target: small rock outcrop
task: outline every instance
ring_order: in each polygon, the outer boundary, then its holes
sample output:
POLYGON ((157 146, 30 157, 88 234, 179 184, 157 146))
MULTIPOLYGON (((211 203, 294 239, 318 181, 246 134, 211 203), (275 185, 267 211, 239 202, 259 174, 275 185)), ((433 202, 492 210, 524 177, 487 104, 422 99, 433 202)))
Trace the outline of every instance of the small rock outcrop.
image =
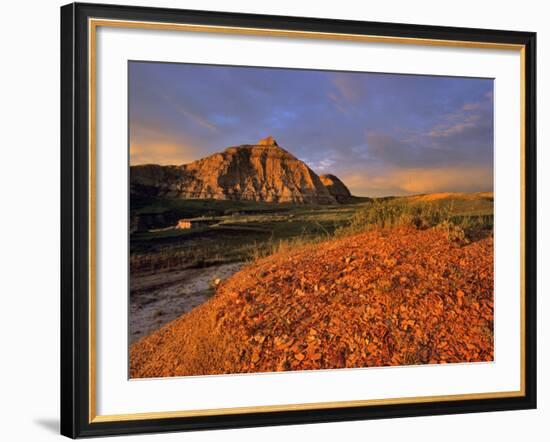
POLYGON ((320 175, 320 180, 325 186, 329 192, 338 202, 343 203, 347 202, 351 199, 352 195, 350 191, 340 179, 334 175, 330 174, 320 175))
POLYGON ((268 137, 261 139, 257 144, 257 145, 272 146, 278 146, 277 142, 276 141, 272 136, 268 136, 268 137))

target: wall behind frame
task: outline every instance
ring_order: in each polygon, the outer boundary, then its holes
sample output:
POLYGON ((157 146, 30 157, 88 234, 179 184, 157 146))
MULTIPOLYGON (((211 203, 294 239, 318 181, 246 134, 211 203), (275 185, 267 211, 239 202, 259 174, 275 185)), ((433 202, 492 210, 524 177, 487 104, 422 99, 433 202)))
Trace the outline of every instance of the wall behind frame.
MULTIPOLYGON (((0 428, 0 435, 7 440, 58 440, 59 298, 59 7, 66 2, 55 0, 29 0, 25 2, 9 2, 4 7, 1 31, 2 64, 0 83, 2 115, 0 178, 2 193, 0 266, 1 270, 2 318, 0 322, 3 362, 0 366, 1 411, 5 417, 0 428)), ((550 137, 540 122, 547 121, 550 91, 544 79, 550 77, 550 61, 544 56, 550 46, 548 15, 544 2, 490 1, 463 0, 458 4, 446 4, 436 1, 389 0, 384 2, 359 2, 352 0, 305 2, 282 0, 275 2, 256 2, 249 0, 147 0, 143 1, 119 0, 122 4, 303 16, 531 31, 538 31, 538 112, 539 226, 550 221, 550 205, 542 200, 550 185, 550 178, 542 174, 547 162, 550 166, 548 150, 542 148, 550 143, 550 137)), ((130 441, 253 441, 306 440, 327 441, 368 437, 382 440, 435 441, 491 440, 510 441, 532 438, 537 441, 550 432, 549 383, 542 374, 539 378, 539 410, 528 411, 370 421, 193 433, 138 436, 112 439, 130 441)), ((539 233, 539 337, 539 374, 548 366, 550 351, 543 343, 550 339, 550 324, 540 320, 550 304, 544 297, 548 283, 543 278, 543 265, 550 252, 549 236, 541 229, 539 233)))

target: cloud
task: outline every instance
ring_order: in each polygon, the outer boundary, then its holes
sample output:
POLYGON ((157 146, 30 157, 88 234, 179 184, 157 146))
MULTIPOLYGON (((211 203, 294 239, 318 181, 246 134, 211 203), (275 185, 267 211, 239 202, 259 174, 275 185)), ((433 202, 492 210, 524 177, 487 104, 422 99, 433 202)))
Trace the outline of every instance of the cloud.
POLYGON ((347 114, 356 109, 357 105, 361 104, 365 105, 366 93, 366 83, 365 76, 357 73, 330 73, 330 85, 331 85, 326 94, 327 98, 331 101, 335 109, 344 114, 347 114))
POLYGON ((494 138, 493 107, 492 96, 484 96, 481 100, 464 104, 459 110, 447 114, 443 114, 436 125, 428 131, 427 136, 431 142, 431 147, 435 150, 443 153, 457 163, 469 164, 473 166, 481 164, 486 165, 492 165, 493 161, 494 138))
POLYGON ((492 167, 439 167, 437 168, 410 168, 367 172, 369 171, 341 175, 340 177, 355 195, 376 197, 377 196, 396 195, 394 196, 440 192, 460 192, 493 191, 493 178, 492 167))
POLYGON ((432 130, 428 132, 428 136, 436 138, 444 137, 444 138, 463 134, 471 129, 475 129, 481 126, 487 130, 492 129, 492 109, 488 109, 479 101, 474 103, 465 103, 460 110, 446 114, 442 116, 443 123, 436 125, 432 130))
POLYGON ((486 167, 482 168, 476 167, 454 168, 411 169, 402 170, 389 175, 389 180, 395 180, 403 191, 410 193, 425 193, 455 191, 469 192, 478 190, 485 191, 493 190, 493 177, 492 170, 486 167))
POLYGON ((475 122, 471 121, 465 121, 463 122, 457 123, 449 125, 441 125, 437 126, 431 130, 428 134, 431 137, 438 138, 445 137, 449 137, 454 135, 458 135, 463 133, 469 129, 475 128, 476 126, 475 122))
POLYGON ((405 141, 401 140, 390 134, 373 131, 371 131, 366 134, 368 157, 373 160, 376 160, 391 164, 398 164, 402 165, 421 162, 423 158, 417 158, 418 156, 413 145, 405 141))
POLYGON ((130 145, 130 165, 147 164, 174 165, 180 165, 192 162, 196 159, 195 148, 175 143, 161 143, 149 140, 144 142, 135 142, 130 145))
POLYGON ((146 164, 175 165, 185 164, 196 160, 201 155, 201 151, 190 137, 176 137, 168 131, 164 131, 146 124, 134 122, 130 124, 131 131, 129 152, 131 165, 146 164))
POLYGON ((458 167, 486 165, 492 164, 493 154, 493 119, 492 100, 486 98, 480 101, 469 101, 449 112, 444 113, 432 120, 432 124, 424 130, 413 129, 401 130, 392 130, 391 133, 374 130, 366 132, 367 148, 367 158, 386 166, 417 167, 437 166, 458 167))
POLYGON ((346 114, 350 112, 350 109, 347 108, 342 97, 331 91, 327 93, 327 97, 331 100, 335 108, 340 112, 346 114))
POLYGON ((311 161, 308 165, 314 170, 320 172, 318 173, 323 173, 330 170, 331 166, 335 165, 335 160, 329 159, 328 158, 317 162, 311 161))
POLYGON ((462 108, 462 110, 466 111, 470 111, 479 109, 481 106, 481 104, 479 103, 465 103, 462 108))
POLYGON ((211 131, 218 132, 218 127, 212 123, 205 117, 185 107, 182 103, 174 101, 173 99, 166 95, 164 97, 167 102, 180 114, 187 118, 198 125, 211 131))
POLYGON ((362 84, 356 80, 353 74, 347 74, 340 73, 332 75, 332 83, 336 89, 340 97, 344 99, 349 102, 358 102, 362 96, 362 84))

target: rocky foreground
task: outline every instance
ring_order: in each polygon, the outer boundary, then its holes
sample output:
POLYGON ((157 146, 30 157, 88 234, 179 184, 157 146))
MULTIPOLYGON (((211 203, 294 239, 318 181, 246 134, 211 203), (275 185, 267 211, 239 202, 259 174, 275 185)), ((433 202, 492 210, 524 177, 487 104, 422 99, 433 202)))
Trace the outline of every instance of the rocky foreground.
POLYGON ((391 230, 376 230, 297 249, 291 252, 273 255, 243 269, 218 287, 216 295, 207 302, 132 345, 130 351, 130 374, 132 378, 337 368, 489 361, 493 360, 493 238, 488 237, 467 245, 450 241, 443 230, 435 228, 423 230, 400 226, 391 230))

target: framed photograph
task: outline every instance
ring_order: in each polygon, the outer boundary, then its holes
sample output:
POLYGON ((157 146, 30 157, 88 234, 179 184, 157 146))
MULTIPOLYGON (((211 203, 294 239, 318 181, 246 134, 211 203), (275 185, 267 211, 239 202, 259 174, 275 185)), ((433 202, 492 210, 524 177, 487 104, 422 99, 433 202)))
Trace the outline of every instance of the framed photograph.
POLYGON ((69 437, 226 428, 536 408, 536 252, 535 33, 106 5, 72 4, 61 7, 61 433, 69 437))

